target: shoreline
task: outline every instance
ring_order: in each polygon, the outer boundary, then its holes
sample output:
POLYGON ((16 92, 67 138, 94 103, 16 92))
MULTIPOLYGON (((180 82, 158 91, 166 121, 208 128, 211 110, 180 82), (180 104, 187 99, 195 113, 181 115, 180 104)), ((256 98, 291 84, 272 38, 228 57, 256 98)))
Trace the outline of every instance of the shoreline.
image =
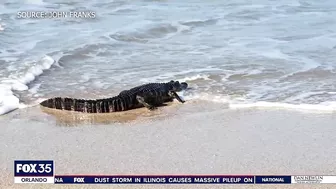
MULTIPOLYGON (((316 114, 285 110, 247 109, 234 110, 226 109, 224 105, 206 102, 195 102, 191 101, 183 105, 175 104, 165 107, 160 107, 157 114, 148 114, 146 118, 136 119, 126 123, 109 123, 67 127, 57 125, 55 119, 32 108, 23 109, 12 113, 5 118, 0 119, 1 132, 0 143, 6 153, 1 156, 1 172, 5 174, 9 172, 8 184, 12 183, 13 163, 14 159, 51 159, 55 161, 55 173, 60 174, 225 174, 278 175, 282 174, 291 175, 336 175, 336 160, 332 158, 336 151, 336 147, 332 144, 336 137, 334 130, 336 116, 332 114, 316 114)), ((260 187, 260 185, 250 186, 243 185, 249 188, 260 187)), ((191 188, 196 185, 183 185, 191 188)), ((147 114, 143 109, 138 111, 147 114)), ((166 185, 162 187, 174 187, 166 185)), ((208 185, 201 188, 212 186, 208 185)))

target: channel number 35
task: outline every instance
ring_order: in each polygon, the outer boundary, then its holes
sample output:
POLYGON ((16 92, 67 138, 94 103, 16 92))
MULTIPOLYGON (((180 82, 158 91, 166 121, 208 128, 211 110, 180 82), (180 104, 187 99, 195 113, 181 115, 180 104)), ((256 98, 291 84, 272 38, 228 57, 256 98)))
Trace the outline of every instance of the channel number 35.
POLYGON ((52 170, 51 164, 38 164, 39 168, 37 171, 40 173, 50 173, 52 170))

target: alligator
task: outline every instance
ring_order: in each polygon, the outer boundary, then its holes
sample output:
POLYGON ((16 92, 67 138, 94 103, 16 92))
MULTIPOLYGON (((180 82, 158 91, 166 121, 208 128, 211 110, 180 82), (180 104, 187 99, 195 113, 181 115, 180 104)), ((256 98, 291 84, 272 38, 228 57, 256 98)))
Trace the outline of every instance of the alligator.
POLYGON ((57 97, 45 100, 40 103, 41 106, 54 109, 73 111, 81 112, 86 113, 106 113, 124 111, 137 108, 144 107, 148 108, 150 110, 154 110, 160 105, 166 102, 172 101, 176 98, 179 102, 184 103, 185 101, 180 98, 176 92, 184 90, 188 87, 188 84, 184 82, 180 83, 172 80, 172 81, 165 83, 151 83, 138 86, 121 92, 116 96, 110 98, 98 99, 77 99, 65 97, 57 97))
POLYGON ((184 101, 175 93, 187 89, 188 85, 186 82, 182 82, 171 80, 170 82, 166 83, 151 83, 145 84, 126 90, 120 92, 119 95, 125 95, 137 93, 144 93, 149 90, 162 87, 167 88, 167 86, 171 94, 161 95, 157 96, 155 100, 159 103, 169 102, 173 101, 174 98, 176 98, 179 102, 184 103, 184 101), (163 99, 159 100, 160 96, 163 99))

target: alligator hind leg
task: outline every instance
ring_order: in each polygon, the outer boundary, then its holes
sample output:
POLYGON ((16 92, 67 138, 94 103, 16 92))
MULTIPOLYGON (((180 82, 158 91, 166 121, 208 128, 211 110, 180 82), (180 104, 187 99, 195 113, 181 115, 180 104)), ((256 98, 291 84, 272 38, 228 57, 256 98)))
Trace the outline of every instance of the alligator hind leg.
POLYGON ((150 110, 153 110, 158 108, 156 107, 155 106, 150 104, 147 102, 146 101, 144 97, 142 96, 137 95, 136 98, 137 99, 139 103, 143 104, 144 106, 150 110))
POLYGON ((176 98, 179 102, 184 103, 185 101, 181 99, 181 97, 174 91, 169 91, 168 94, 170 96, 173 98, 176 98))

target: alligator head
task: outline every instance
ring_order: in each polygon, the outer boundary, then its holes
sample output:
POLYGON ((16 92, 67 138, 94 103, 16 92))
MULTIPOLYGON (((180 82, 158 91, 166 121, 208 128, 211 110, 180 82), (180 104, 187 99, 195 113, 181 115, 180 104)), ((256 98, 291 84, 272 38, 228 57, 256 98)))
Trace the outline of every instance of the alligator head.
POLYGON ((174 92, 179 92, 187 89, 188 85, 186 82, 181 82, 181 83, 178 81, 171 80, 169 83, 170 83, 172 88, 171 90, 176 91, 174 92))

